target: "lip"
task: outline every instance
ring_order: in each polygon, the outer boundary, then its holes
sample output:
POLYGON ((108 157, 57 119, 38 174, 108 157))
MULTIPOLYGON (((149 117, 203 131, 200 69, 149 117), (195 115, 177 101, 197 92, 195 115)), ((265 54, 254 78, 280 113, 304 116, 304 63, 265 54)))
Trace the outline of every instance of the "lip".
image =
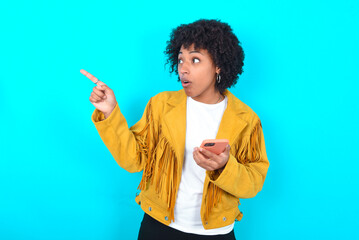
POLYGON ((188 87, 191 83, 192 82, 185 78, 182 78, 181 81, 183 87, 188 87))

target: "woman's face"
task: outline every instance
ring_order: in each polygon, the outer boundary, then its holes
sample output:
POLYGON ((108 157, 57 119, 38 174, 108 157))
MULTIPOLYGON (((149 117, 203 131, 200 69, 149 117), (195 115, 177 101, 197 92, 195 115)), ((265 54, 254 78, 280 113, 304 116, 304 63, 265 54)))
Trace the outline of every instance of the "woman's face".
POLYGON ((178 73, 183 87, 185 91, 186 95, 191 97, 195 100, 205 103, 215 103, 220 95, 218 90, 215 88, 216 74, 219 73, 219 68, 216 67, 210 55, 207 50, 203 49, 195 49, 193 44, 188 48, 181 47, 178 57, 178 73))

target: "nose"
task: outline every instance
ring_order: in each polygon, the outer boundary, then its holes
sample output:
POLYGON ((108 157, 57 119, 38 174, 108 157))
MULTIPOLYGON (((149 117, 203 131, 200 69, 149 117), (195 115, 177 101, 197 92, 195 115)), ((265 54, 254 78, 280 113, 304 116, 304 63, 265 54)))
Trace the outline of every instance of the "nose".
POLYGON ((178 70, 179 74, 183 75, 184 74, 186 73, 187 75, 189 72, 189 68, 186 62, 184 61, 183 63, 178 65, 178 70))

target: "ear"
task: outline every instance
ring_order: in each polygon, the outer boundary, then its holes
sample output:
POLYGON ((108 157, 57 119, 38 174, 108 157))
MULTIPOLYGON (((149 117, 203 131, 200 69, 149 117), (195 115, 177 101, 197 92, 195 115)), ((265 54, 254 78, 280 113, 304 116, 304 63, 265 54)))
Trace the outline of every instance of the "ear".
POLYGON ((216 67, 216 73, 219 74, 220 72, 220 68, 216 67))

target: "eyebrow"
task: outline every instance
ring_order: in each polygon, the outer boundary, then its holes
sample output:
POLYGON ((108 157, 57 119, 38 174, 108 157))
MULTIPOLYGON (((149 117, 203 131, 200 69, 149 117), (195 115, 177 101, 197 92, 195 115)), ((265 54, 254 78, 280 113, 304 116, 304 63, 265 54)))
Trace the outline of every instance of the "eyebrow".
MULTIPOLYGON (((204 55, 200 52, 195 50, 193 51, 191 51, 190 54, 193 53, 198 53, 202 55, 204 55)), ((182 54, 181 50, 179 53, 180 54, 182 54)))

